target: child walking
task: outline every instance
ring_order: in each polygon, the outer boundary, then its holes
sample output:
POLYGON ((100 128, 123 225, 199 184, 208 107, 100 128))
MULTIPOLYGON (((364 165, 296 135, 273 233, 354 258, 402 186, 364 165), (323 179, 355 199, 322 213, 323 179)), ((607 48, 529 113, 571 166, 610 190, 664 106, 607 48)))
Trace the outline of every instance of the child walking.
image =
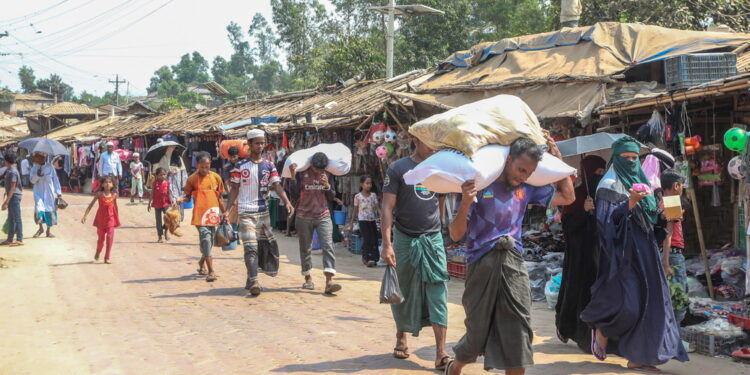
POLYGON ((354 218, 357 218, 360 232, 363 240, 362 251, 362 261, 368 267, 375 267, 380 257, 378 249, 378 237, 377 220, 379 216, 378 201, 376 194, 372 192, 372 178, 366 174, 360 177, 360 183, 361 191, 354 198, 354 210, 349 228, 353 227, 354 218))
POLYGON ((153 207, 155 210, 155 216, 158 239, 158 243, 169 240, 169 233, 167 228, 163 221, 163 215, 171 205, 170 184, 166 178, 167 176, 166 170, 162 168, 158 168, 155 172, 155 179, 152 186, 152 192, 148 207, 149 213, 153 207))
POLYGON ((117 194, 114 185, 114 180, 112 176, 105 176, 100 178, 100 189, 95 196, 86 210, 81 222, 84 223, 95 202, 99 201, 99 206, 93 224, 97 229, 98 238, 96 252, 94 259, 98 261, 106 239, 106 250, 104 259, 104 263, 111 264, 110 258, 111 250, 114 238, 114 228, 119 227, 120 225, 117 202, 117 194))

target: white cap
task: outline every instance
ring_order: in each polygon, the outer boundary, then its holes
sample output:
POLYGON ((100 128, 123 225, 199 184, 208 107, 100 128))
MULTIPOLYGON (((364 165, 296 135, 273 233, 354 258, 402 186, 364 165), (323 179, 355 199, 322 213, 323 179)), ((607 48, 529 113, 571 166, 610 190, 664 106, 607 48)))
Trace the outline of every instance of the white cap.
POLYGON ((140 154, 137 152, 135 152, 131 155, 134 157, 140 157, 140 154))
POLYGON ((112 146, 114 147, 114 143, 112 141, 108 141, 107 143, 106 141, 106 145, 107 147, 112 146))
POLYGON ((252 139, 256 138, 265 137, 265 133, 263 130, 259 129, 252 129, 247 132, 247 139, 252 139))

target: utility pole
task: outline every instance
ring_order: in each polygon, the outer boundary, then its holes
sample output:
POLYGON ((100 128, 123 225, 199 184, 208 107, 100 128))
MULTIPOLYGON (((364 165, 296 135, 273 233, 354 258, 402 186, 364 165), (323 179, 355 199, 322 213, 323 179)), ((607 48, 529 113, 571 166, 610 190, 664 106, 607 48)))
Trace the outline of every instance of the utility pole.
POLYGON ((388 8, 388 19, 386 52, 387 56, 386 65, 386 78, 389 79, 393 77, 394 42, 395 24, 395 0, 390 0, 388 8))
POLYGON ((394 44, 395 34, 395 17, 400 16, 404 17, 413 16, 438 15, 444 15, 443 11, 438 10, 422 5, 403 5, 397 6, 394 0, 389 0, 389 5, 384 7, 371 7, 368 9, 387 15, 388 18, 386 36, 386 78, 389 79, 393 77, 394 44))
POLYGON ((120 83, 124 83, 128 82, 124 80, 119 80, 119 74, 116 74, 116 77, 115 81, 109 80, 109 83, 111 83, 115 84, 115 101, 114 105, 119 107, 119 85, 120 83))

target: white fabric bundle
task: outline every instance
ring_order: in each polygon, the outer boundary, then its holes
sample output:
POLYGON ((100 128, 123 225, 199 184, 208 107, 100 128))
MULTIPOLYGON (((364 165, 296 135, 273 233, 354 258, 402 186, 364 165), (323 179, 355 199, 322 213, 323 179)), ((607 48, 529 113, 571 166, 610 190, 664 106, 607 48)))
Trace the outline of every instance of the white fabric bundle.
POLYGON ((288 167, 293 163, 297 164, 296 172, 300 172, 309 168, 311 164, 310 160, 314 154, 321 152, 325 154, 329 159, 326 171, 334 175, 339 176, 345 175, 350 172, 352 158, 352 154, 350 149, 342 143, 335 143, 333 144, 320 144, 310 148, 297 151, 293 153, 286 159, 282 173, 282 177, 291 178, 291 173, 288 167))
MULTIPOLYGON (((460 193, 462 184, 466 181, 473 179, 478 190, 486 188, 502 174, 509 151, 509 146, 489 145, 479 149, 472 160, 458 152, 448 150, 438 151, 404 175, 405 183, 412 185, 421 184, 431 191, 438 193, 460 193)), ((534 172, 525 183, 535 186, 544 186, 561 180, 576 173, 576 169, 571 167, 552 155, 545 153, 534 172)))

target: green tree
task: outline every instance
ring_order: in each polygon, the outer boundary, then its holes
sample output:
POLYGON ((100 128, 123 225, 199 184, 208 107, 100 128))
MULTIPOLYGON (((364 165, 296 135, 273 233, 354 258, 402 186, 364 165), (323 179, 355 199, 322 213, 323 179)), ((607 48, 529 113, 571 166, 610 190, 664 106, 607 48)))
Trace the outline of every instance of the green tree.
POLYGON ((737 31, 745 32, 750 30, 750 5, 747 0, 663 0, 659 1, 637 0, 591 0, 584 2, 581 22, 587 25, 602 21, 633 22, 641 22, 645 24, 654 24, 666 27, 681 29, 702 30, 711 25, 725 24, 737 31))
POLYGON ((25 93, 29 93, 36 89, 36 83, 35 85, 36 78, 34 74, 34 70, 30 67, 24 65, 19 69, 18 76, 21 83, 22 91, 25 93))
POLYGON ((229 61, 229 65, 231 73, 238 76, 247 74, 251 72, 253 66, 253 62, 250 45, 245 39, 240 25, 232 21, 227 27, 228 37, 234 51, 229 61))
POLYGON ((149 93, 158 92, 160 85, 164 82, 174 81, 174 75, 168 66, 164 65, 155 71, 153 76, 151 77, 149 86, 146 91, 149 93))
POLYGON ((272 29, 264 16, 257 12, 254 16, 248 31, 248 34, 254 42, 255 46, 252 51, 256 61, 261 65, 267 64, 277 59, 276 47, 276 38, 272 29))
POLYGON ((294 72, 302 76, 306 75, 307 56, 317 44, 323 41, 322 25, 326 22, 326 14, 325 7, 317 0, 271 0, 273 21, 276 27, 280 42, 284 43, 287 48, 288 61, 294 72))
POLYGON ((51 74, 48 78, 44 79, 40 79, 36 81, 36 86, 41 89, 47 90, 55 95, 59 101, 71 101, 74 97, 74 91, 72 87, 64 82, 60 76, 56 74, 51 74))
POLYGON ((186 54, 182 56, 179 63, 171 67, 173 73, 177 81, 187 84, 194 83, 203 83, 209 80, 208 72, 209 66, 208 62, 199 52, 195 51, 191 54, 186 54))

